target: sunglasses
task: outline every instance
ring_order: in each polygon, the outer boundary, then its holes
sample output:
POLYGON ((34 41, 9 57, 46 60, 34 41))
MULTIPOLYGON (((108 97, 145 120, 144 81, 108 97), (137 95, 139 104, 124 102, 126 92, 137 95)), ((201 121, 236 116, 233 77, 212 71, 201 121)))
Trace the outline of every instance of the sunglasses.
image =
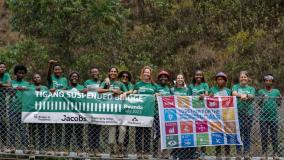
POLYGON ((129 76, 127 75, 122 75, 122 78, 129 78, 129 76))

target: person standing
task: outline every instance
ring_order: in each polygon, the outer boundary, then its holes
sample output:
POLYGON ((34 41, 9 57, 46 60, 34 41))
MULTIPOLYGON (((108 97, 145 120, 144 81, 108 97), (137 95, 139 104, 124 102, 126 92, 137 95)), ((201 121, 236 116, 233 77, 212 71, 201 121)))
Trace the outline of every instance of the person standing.
POLYGON ((240 130, 241 138, 243 142, 243 146, 239 145, 235 146, 237 147, 237 160, 240 160, 242 155, 244 156, 244 160, 249 160, 250 158, 250 138, 251 130, 253 122, 253 105, 252 101, 255 95, 255 88, 251 86, 250 87, 248 83, 249 81, 249 76, 247 71, 241 71, 239 77, 239 83, 233 86, 232 91, 232 95, 237 97, 238 114, 239 118, 240 130))
MULTIPOLYGON (((149 159, 151 138, 151 128, 147 127, 136 127, 135 140, 135 144, 137 155, 137 159, 149 159)), ((133 93, 136 94, 142 94, 155 95, 157 92, 157 85, 153 82, 152 75, 152 68, 148 66, 146 66, 142 68, 140 76, 141 81, 139 81, 134 85, 134 89, 133 93)), ((152 106, 153 108, 155 107, 153 106, 152 106)))
POLYGON ((278 154, 279 154, 278 147, 278 141, 279 115, 278 111, 281 104, 281 95, 279 90, 273 87, 274 78, 272 74, 268 74, 263 77, 264 84, 264 88, 259 90, 257 94, 261 100, 259 104, 260 106, 260 110, 259 119, 261 135, 262 152, 263 154, 262 158, 263 160, 267 160, 268 159, 268 155, 267 151, 268 147, 268 141, 270 136, 271 138, 271 142, 273 150, 273 159, 279 159, 278 154))

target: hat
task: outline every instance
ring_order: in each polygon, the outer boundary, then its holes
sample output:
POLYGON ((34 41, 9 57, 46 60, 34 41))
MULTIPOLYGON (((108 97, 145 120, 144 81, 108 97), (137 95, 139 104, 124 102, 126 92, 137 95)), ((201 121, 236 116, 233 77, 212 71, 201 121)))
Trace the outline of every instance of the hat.
POLYGON ((159 78, 161 77, 159 76, 166 75, 169 79, 169 73, 166 71, 163 70, 159 72, 158 77, 159 78))
POLYGON ((218 76, 219 77, 223 77, 225 80, 226 82, 227 80, 227 76, 224 72, 221 72, 217 73, 215 77, 217 81, 218 76))

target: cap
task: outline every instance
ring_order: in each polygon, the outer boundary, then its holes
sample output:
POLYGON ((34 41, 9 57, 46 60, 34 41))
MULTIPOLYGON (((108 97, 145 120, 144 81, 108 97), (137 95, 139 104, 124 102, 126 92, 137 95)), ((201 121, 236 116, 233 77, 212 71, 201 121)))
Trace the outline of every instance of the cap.
POLYGON ((227 75, 223 72, 218 72, 215 77, 217 79, 219 77, 223 77, 227 82, 227 75))
POLYGON ((169 73, 166 71, 163 70, 159 72, 158 77, 158 78, 163 75, 166 75, 169 79, 169 73))

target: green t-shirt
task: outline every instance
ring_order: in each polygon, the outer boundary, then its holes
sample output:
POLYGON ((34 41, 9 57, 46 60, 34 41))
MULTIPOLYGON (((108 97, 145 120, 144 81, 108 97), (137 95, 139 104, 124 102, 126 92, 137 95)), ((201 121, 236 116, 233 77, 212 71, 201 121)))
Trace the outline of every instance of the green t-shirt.
POLYGON ((12 82, 12 86, 13 88, 20 87, 29 88, 30 87, 30 83, 24 80, 21 81, 13 80, 12 80, 11 84, 12 82))
POLYGON ((186 87, 179 88, 175 87, 170 89, 173 91, 171 91, 173 95, 183 96, 187 96, 188 90, 188 88, 186 87))
POLYGON ((273 89, 270 91, 269 91, 265 89, 261 89, 257 92, 257 96, 263 96, 262 100, 260 104, 261 109, 260 112, 259 116, 259 120, 264 121, 277 121, 279 117, 278 112, 278 106, 280 105, 280 101, 279 97, 281 97, 280 91, 277 89, 273 89))
POLYGON ((92 79, 87 80, 84 84, 85 88, 86 88, 90 91, 98 91, 96 90, 100 87, 101 81, 97 80, 99 81, 95 81, 92 79))
MULTIPOLYGON (((112 81, 111 79, 109 89, 119 89, 124 92, 128 91, 127 90, 127 89, 123 83, 119 81, 112 81)), ((106 89, 107 87, 106 83, 104 82, 102 82, 100 86, 100 88, 102 88, 106 89)))
POLYGON ((124 84, 128 92, 129 91, 134 89, 134 85, 133 84, 129 82, 130 83, 124 84))
POLYGON ((211 87, 209 93, 214 95, 215 96, 229 96, 233 93, 232 92, 229 88, 225 87, 224 88, 220 90, 221 89, 217 86, 213 86, 215 87, 211 87))
POLYGON ((170 86, 164 85, 166 86, 157 85, 157 92, 164 96, 166 96, 171 95, 171 91, 169 87, 170 86))
POLYGON ((8 73, 4 73, 2 77, 0 77, 0 82, 3 84, 5 84, 9 82, 10 81, 11 81, 10 75, 8 73))
POLYGON ((157 85, 153 83, 146 83, 142 81, 137 82, 134 86, 134 90, 137 90, 137 93, 140 94, 153 94, 157 93, 157 85))
MULTIPOLYGON (((241 114, 253 115, 253 100, 251 99, 245 101, 241 101, 239 97, 237 100, 238 111, 240 115, 241 114)), ((232 91, 235 91, 240 94, 246 94, 254 96, 255 94, 255 88, 247 85, 248 86, 242 86, 239 84, 237 84, 233 86, 232 91)))
POLYGON ((49 88, 62 89, 66 89, 68 85, 68 82, 66 78, 65 77, 61 77, 57 78, 55 75, 51 75, 51 84, 49 84, 49 88))
POLYGON ((199 85, 195 85, 193 84, 189 85, 188 90, 188 95, 193 96, 197 96, 203 94, 205 94, 206 91, 209 92, 209 85, 206 83, 200 83, 199 85))
POLYGON ((84 90, 84 86, 83 85, 77 84, 76 87, 70 86, 70 84, 67 88, 67 90, 75 92, 78 92, 84 90))
MULTIPOLYGON (((49 91, 49 90, 46 86, 42 85, 40 85, 40 90, 43 91, 49 91)), ((37 87, 33 84, 30 84, 29 88, 32 90, 35 90, 36 88, 37 87)))

